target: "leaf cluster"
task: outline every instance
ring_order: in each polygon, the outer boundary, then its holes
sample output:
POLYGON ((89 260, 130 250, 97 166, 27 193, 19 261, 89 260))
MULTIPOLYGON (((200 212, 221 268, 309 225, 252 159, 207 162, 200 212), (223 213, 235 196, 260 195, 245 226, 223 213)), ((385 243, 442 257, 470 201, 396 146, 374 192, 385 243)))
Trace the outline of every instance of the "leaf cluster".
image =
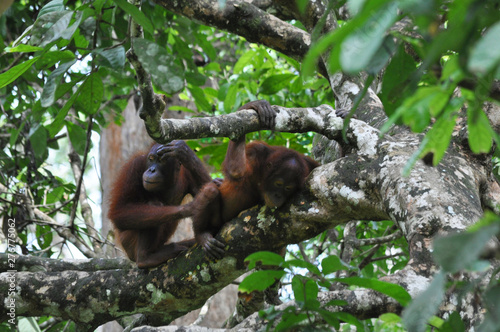
MULTIPOLYGON (((267 325, 269 329, 286 330, 297 328, 304 330, 329 330, 333 327, 338 330, 348 331, 352 327, 365 331, 375 331, 382 329, 395 331, 402 330, 402 318, 393 314, 383 314, 377 320, 367 319, 363 320, 342 311, 341 307, 349 305, 345 299, 336 299, 322 305, 318 299, 318 293, 338 289, 338 285, 346 285, 352 289, 359 288, 371 289, 396 299, 401 305, 407 306, 411 299, 407 292, 399 285, 378 281, 380 277, 393 273, 403 268, 407 262, 407 245, 403 238, 375 245, 360 245, 354 248, 351 261, 345 261, 340 258, 348 245, 343 237, 343 226, 337 229, 325 232, 314 238, 297 245, 288 246, 287 259, 272 252, 259 252, 251 255, 246 259, 249 269, 258 268, 239 284, 239 291, 248 293, 265 290, 279 280, 283 283, 281 298, 294 299, 296 305, 280 309, 271 307, 260 312, 260 317, 268 321, 267 325), (338 309, 332 310, 332 306, 338 309)), ((357 240, 378 238, 388 235, 392 229, 389 220, 380 222, 361 222, 356 226, 357 240)))
POLYGON ((314 73, 315 64, 320 56, 326 59, 330 72, 342 71, 354 75, 364 72, 369 75, 365 83, 370 84, 375 81, 381 88, 377 91, 389 120, 382 129, 383 134, 395 123, 408 125, 414 132, 426 132, 426 138, 407 166, 406 175, 417 159, 430 155, 433 166, 439 163, 450 143, 452 131, 463 106, 467 106, 468 147, 475 153, 487 153, 491 151, 493 141, 499 142, 499 138, 490 125, 487 117, 481 107, 485 101, 491 101, 495 93, 490 90, 494 81, 500 79, 500 59, 497 42, 500 38, 500 21, 498 15, 498 1, 447 1, 429 0, 416 2, 409 0, 379 0, 375 1, 348 1, 348 7, 351 19, 345 22, 337 29, 323 36, 311 48, 303 63, 303 73, 305 77, 314 73), (430 124, 433 128, 427 131, 430 124))
POLYGON ((403 314, 403 319, 407 328, 412 331, 425 331, 428 323, 442 331, 466 331, 465 325, 462 320, 459 313, 455 311, 445 320, 434 316, 443 300, 447 295, 447 290, 454 289, 458 294, 458 303, 465 302, 467 297, 472 296, 485 305, 487 312, 483 321, 475 330, 482 331, 493 331, 498 329, 498 323, 497 318, 499 314, 500 300, 500 286, 499 277, 500 269, 496 269, 490 274, 485 273, 491 265, 484 255, 484 251, 489 241, 500 234, 500 217, 488 212, 479 222, 466 232, 435 239, 433 257, 442 269, 436 274, 428 288, 411 302, 403 314), (476 273, 476 277, 468 280, 450 282, 448 276, 456 275, 467 271, 476 273))

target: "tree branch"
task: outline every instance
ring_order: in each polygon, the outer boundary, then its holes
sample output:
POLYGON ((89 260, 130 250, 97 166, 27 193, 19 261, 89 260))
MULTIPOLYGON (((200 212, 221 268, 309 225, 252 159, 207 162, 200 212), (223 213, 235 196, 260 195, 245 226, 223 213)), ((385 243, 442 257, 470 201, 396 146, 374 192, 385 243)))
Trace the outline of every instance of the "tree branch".
POLYGON ((175 13, 204 24, 234 33, 243 37, 249 41, 261 44, 267 46, 288 56, 297 60, 301 60, 307 52, 311 43, 310 35, 306 32, 269 14, 248 2, 232 0, 225 1, 225 6, 221 7, 217 1, 203 2, 192 0, 183 1, 155 0, 154 2, 175 13))
MULTIPOLYGON (((88 201, 86 188, 83 182, 83 178, 82 165, 80 158, 78 154, 74 149, 74 148, 70 142, 71 150, 69 154, 70 162, 73 172, 75 178, 78 182, 79 186, 78 199, 80 203, 82 216, 86 226, 88 234, 89 234, 93 249, 97 256, 102 256, 102 249, 101 245, 100 236, 95 229, 94 221, 92 215, 92 210, 88 201)), ((74 202, 75 207, 77 206, 77 202, 74 202)))
MULTIPOLYGON (((155 93, 152 84, 151 76, 143 67, 134 51, 133 37, 143 37, 143 32, 142 27, 131 18, 129 19, 130 30, 131 48, 127 51, 126 56, 129 61, 136 71, 137 79, 142 99, 142 106, 139 112, 140 117, 144 120, 149 135, 154 141, 160 134, 159 121, 166 107, 165 103, 160 95, 155 93)), ((138 7, 140 5, 140 1, 133 0, 138 7)))
MULTIPOLYGON (((30 215, 31 220, 38 223, 42 223, 47 224, 53 226, 53 228, 58 234, 58 235, 72 243, 79 250, 87 257, 92 258, 96 256, 96 255, 87 245, 82 239, 74 235, 71 231, 68 226, 64 226, 57 222, 52 218, 42 211, 34 207, 31 203, 29 197, 25 196, 25 199, 27 203, 26 206, 30 215)), ((0 185, 0 193, 8 193, 9 189, 1 184, 0 185)))
MULTIPOLYGON (((235 113, 213 117, 205 117, 185 119, 161 119, 160 125, 163 135, 157 142, 165 143, 174 139, 192 139, 206 137, 228 137, 232 139, 239 137, 244 134, 266 128, 260 126, 257 113, 252 110, 242 110, 235 113)), ((321 134, 330 139, 342 140, 342 132, 344 123, 343 119, 335 115, 335 111, 330 105, 321 105, 317 107, 305 108, 288 108, 277 106, 272 107, 277 111, 275 131, 300 133, 312 131, 321 134)), ((349 123, 346 134, 347 141, 361 154, 369 156, 375 154, 377 144, 379 140, 379 131, 354 118, 349 123)))
MULTIPOLYGON (((94 272, 95 271, 119 269, 126 270, 136 268, 135 264, 129 260, 124 258, 105 259, 101 258, 95 258, 84 260, 71 260, 49 259, 42 257, 33 256, 15 255, 16 269, 19 272, 25 271, 28 272, 34 272, 38 271, 49 272, 78 271, 94 272)), ((0 272, 6 272, 11 269, 8 263, 8 255, 0 252, 0 272)))

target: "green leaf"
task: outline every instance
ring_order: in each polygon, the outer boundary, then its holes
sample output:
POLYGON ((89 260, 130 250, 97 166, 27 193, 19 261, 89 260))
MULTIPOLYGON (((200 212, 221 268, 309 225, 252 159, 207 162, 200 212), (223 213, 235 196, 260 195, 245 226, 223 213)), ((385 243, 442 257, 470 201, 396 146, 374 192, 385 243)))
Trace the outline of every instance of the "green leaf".
POLYGON ((444 323, 444 320, 436 316, 432 316, 428 321, 428 325, 429 325, 435 328, 439 329, 440 332, 442 331, 441 329, 444 323))
POLYGON ((29 45, 22 44, 15 47, 6 47, 5 50, 8 53, 17 53, 15 52, 23 53, 27 53, 39 51, 44 49, 43 48, 29 45))
POLYGON ((381 315, 380 314, 379 319, 382 321, 386 323, 390 323, 393 324, 399 323, 402 321, 401 317, 393 313, 386 313, 381 315))
POLYGON ((486 115, 478 105, 476 106, 468 107, 467 112, 467 121, 469 137, 468 136, 469 145, 473 153, 487 153, 491 150, 492 146, 492 142, 491 127, 488 119, 486 115))
POLYGON ((63 186, 61 186, 59 187, 53 188, 51 191, 47 192, 46 199, 47 204, 54 204, 61 201, 63 198, 65 191, 63 186))
MULTIPOLYGON (((208 38, 206 34, 202 33, 196 33, 195 37, 199 45, 203 51, 210 59, 215 60, 217 57, 218 52, 214 46, 214 44, 212 40, 208 38)), ((219 64, 215 62, 212 62, 207 65, 209 66, 211 65, 219 68, 220 71, 220 64, 219 64)))
POLYGON ((435 86, 433 87, 425 87, 419 88, 415 94, 404 102, 403 107, 406 109, 402 117, 405 124, 409 125, 414 132, 422 132, 429 124, 430 120, 430 116, 437 116, 439 113, 447 103, 449 94, 448 92, 443 90, 440 86, 435 86))
POLYGON ((318 60, 322 54, 326 52, 331 45, 339 39, 339 29, 337 29, 328 33, 321 38, 312 45, 309 49, 302 63, 302 69, 301 73, 304 80, 308 77, 312 76, 316 71, 316 67, 318 60))
POLYGON ((293 81, 290 87, 289 86, 289 91, 294 94, 297 94, 303 91, 304 87, 304 83, 302 78, 301 76, 297 76, 293 81))
POLYGON ((297 75, 291 74, 276 74, 278 75, 273 75, 266 78, 260 87, 259 90, 260 93, 271 95, 276 93, 290 84, 290 81, 297 75))
POLYGON ((385 37, 381 45, 371 59, 369 63, 366 67, 366 72, 370 74, 375 75, 379 73, 387 64, 391 58, 395 53, 397 48, 397 44, 394 40, 394 37, 389 35, 385 37))
POLYGON ((307 5, 309 2, 309 0, 295 0, 300 13, 303 14, 305 13, 307 6, 307 5))
POLYGON ((466 76, 464 72, 460 63, 460 57, 458 54, 450 55, 444 66, 442 72, 441 79, 442 83, 447 81, 452 82, 459 82, 465 78, 466 76))
POLYGON ((337 314, 336 312, 332 312, 325 310, 320 309, 319 311, 318 311, 321 316, 329 325, 333 327, 338 331, 339 327, 340 327, 340 323, 338 319, 337 314))
POLYGON ((51 245, 53 237, 52 230, 50 226, 46 225, 44 226, 40 225, 36 225, 36 235, 37 241, 40 246, 41 249, 45 249, 49 247, 51 245))
POLYGON ((428 288, 410 303, 410 305, 403 311, 403 322, 408 331, 421 332, 426 330, 427 323, 431 317, 435 314, 444 298, 446 277, 445 273, 441 272, 434 276, 433 280, 428 288))
POLYGON ((458 115, 455 111, 458 111, 463 104, 463 99, 454 99, 450 101, 444 114, 436 120, 430 131, 425 135, 429 143, 424 153, 432 152, 434 156, 433 159, 433 166, 437 165, 444 155, 449 145, 458 115))
POLYGON ((238 288, 239 292, 249 293, 255 291, 262 291, 266 289, 272 285, 275 281, 281 279, 286 272, 282 270, 260 270, 252 273, 245 278, 240 284, 238 288))
POLYGON ((72 145, 75 150, 79 155, 83 155, 85 152, 85 148, 87 140, 87 137, 86 130, 78 125, 75 124, 67 121, 66 125, 68 132, 69 137, 72 145))
POLYGON ((347 8, 351 16, 353 16, 358 15, 360 11, 361 11, 367 0, 350 0, 348 1, 347 2, 347 8))
POLYGON ((92 4, 94 7, 97 13, 100 13, 104 5, 107 1, 108 0, 94 0, 92 4))
POLYGON ((36 64, 36 68, 40 70, 40 69, 49 68, 53 66, 57 63, 65 63, 69 61, 75 60, 75 53, 69 50, 65 50, 67 51, 57 51, 44 53, 42 57, 40 59, 36 64))
POLYGON ((281 322, 277 325, 275 330, 276 332, 283 331, 293 331, 292 327, 296 326, 300 323, 308 318, 308 314, 306 313, 295 313, 293 314, 283 315, 281 322))
POLYGON ((96 113, 98 111, 104 95, 104 86, 100 76, 96 73, 92 73, 85 81, 80 88, 79 95, 77 100, 78 104, 82 107, 84 112, 91 115, 96 113))
POLYGON ((434 15, 434 11, 436 10, 435 5, 436 7, 436 2, 432 0, 402 0, 399 4, 399 9, 405 12, 410 12, 414 15, 427 15, 431 16, 434 15))
POLYGON ((42 8, 38 14, 38 17, 40 17, 50 13, 63 11, 64 9, 64 7, 63 0, 55 0, 51 1, 44 6, 42 8))
POLYGON ((488 210, 486 210, 483 216, 480 220, 476 222, 468 228, 468 232, 474 232, 478 231, 484 227, 486 227, 492 225, 500 225, 500 217, 498 216, 494 213, 488 210))
POLYGON ((321 274, 317 266, 313 264, 300 259, 295 259, 287 261, 286 262, 286 267, 294 267, 306 269, 310 272, 316 275, 321 275, 321 274))
MULTIPOLYGON (((38 320, 34 317, 20 317, 18 318, 17 329, 18 331, 35 332, 40 332, 42 331, 38 325, 38 320)), ((19 234, 20 237, 22 237, 22 234, 19 234)))
POLYGON ((404 100, 404 91, 409 84, 411 76, 416 69, 416 64, 412 57, 408 54, 406 52, 403 45, 401 45, 389 64, 383 77, 381 99, 384 105, 384 108, 387 115, 391 116, 394 112, 401 104, 402 100, 404 100))
POLYGON ((196 86, 191 86, 187 89, 189 89, 199 110, 201 110, 205 112, 209 112, 211 109, 211 105, 206 98, 204 93, 202 89, 196 86))
POLYGON ((439 331, 442 332, 465 332, 466 330, 465 325, 461 318, 460 314, 456 311, 453 311, 449 317, 446 322, 439 327, 439 331))
POLYGON ((165 48, 161 47, 155 43, 141 38, 133 38, 133 44, 134 50, 145 70, 151 75, 153 82, 157 85, 164 91, 169 94, 176 93, 184 88, 184 69, 179 65, 175 63, 175 57, 167 52, 165 48))
POLYGON ((235 107, 237 94, 237 87, 239 87, 235 84, 231 85, 230 85, 227 91, 227 93, 224 99, 224 110, 226 113, 230 113, 233 108, 235 107))
POLYGON ((40 57, 34 57, 34 58, 19 64, 13 67, 7 71, 1 74, 0 75, 0 88, 1 88, 11 83, 20 76, 27 70, 31 67, 32 64, 36 62, 39 58, 40 57))
POLYGON ((192 60, 194 55, 193 52, 189 46, 183 39, 178 36, 174 34, 172 34, 168 37, 174 39, 173 45, 173 49, 177 56, 184 59, 190 59, 192 60))
POLYGON ((61 109, 52 123, 47 128, 49 132, 50 137, 55 137, 56 134, 63 128, 66 116, 68 114, 69 110, 76 100, 80 92, 81 86, 80 84, 80 86, 76 92, 72 94, 70 98, 61 109))
POLYGON ((393 25, 397 17, 397 3, 390 3, 371 15, 371 16, 362 26, 357 29, 346 38, 344 40, 341 45, 340 58, 339 60, 342 67, 347 73, 356 73, 366 68, 383 43, 385 36, 385 31, 393 25))
POLYGON ((179 111, 191 113, 194 113, 194 111, 189 108, 182 106, 173 105, 168 108, 169 111, 179 111))
POLYGON ((43 88, 41 96, 41 103, 42 107, 49 107, 55 102, 55 98, 56 90, 59 85, 61 81, 61 77, 76 61, 76 60, 60 64, 55 70, 54 69, 47 79, 46 83, 43 88))
POLYGON ((33 29, 33 34, 30 43, 33 45, 37 45, 41 47, 45 47, 47 45, 60 38, 63 34, 67 33, 67 29, 72 18, 74 13, 73 11, 62 11, 60 12, 52 12, 39 17, 34 24, 33 29))
POLYGON ((252 269, 256 267, 256 263, 260 262, 262 265, 266 265, 281 266, 284 262, 284 258, 280 255, 272 252, 266 251, 261 251, 252 254, 248 256, 245 260, 246 261, 244 262, 248 264, 248 269, 252 269))
POLYGON ((185 72, 186 81, 193 86, 201 87, 206 84, 207 76, 204 75, 200 73, 199 73, 197 69, 193 70, 189 70, 185 72))
POLYGON ((373 1, 375 5, 362 15, 359 15, 346 23, 341 27, 333 31, 328 33, 317 41, 310 48, 302 64, 302 76, 305 78, 314 74, 317 62, 321 55, 325 53, 330 49, 330 56, 328 60, 328 64, 332 72, 335 72, 341 69, 340 62, 340 57, 341 47, 339 47, 346 38, 357 31, 359 27, 363 25, 366 20, 370 19, 373 15, 373 11, 377 11, 384 5, 387 0, 381 1, 373 1))
POLYGON ((32 147, 36 157, 45 160, 48 155, 47 146, 47 139, 48 137, 46 128, 42 125, 38 125, 38 126, 34 128, 30 131, 29 138, 32 147))
POLYGON ((357 286, 365 288, 372 289, 386 295, 390 296, 396 300, 404 306, 405 306, 411 301, 411 297, 405 289, 399 285, 395 284, 374 279, 363 278, 359 277, 350 277, 346 278, 337 278, 332 280, 353 286, 357 286))
POLYGON ((483 35, 472 49, 468 62, 468 69, 472 72, 478 73, 479 75, 483 76, 493 70, 500 62, 500 22, 497 22, 487 30, 485 34, 483 35))
POLYGON ((345 300, 341 300, 335 299, 330 301, 324 306, 343 306, 348 305, 348 302, 345 300))
POLYGON ((245 66, 252 61, 253 58, 257 55, 255 51, 251 50, 249 50, 240 57, 234 66, 233 69, 234 74, 238 74, 241 73, 245 66))
POLYGON ((410 126, 413 132, 422 132, 430 123, 431 115, 436 115, 441 111, 448 101, 449 93, 438 86, 433 86, 431 87, 422 87, 417 90, 414 95, 406 99, 402 105, 395 111, 381 129, 383 133, 401 117, 406 125, 410 126))
POLYGON ((348 313, 344 312, 336 312, 335 314, 337 318, 349 324, 353 325, 357 327, 357 331, 366 331, 366 328, 360 320, 354 316, 348 313))
POLYGON ((411 170, 417 161, 432 152, 433 158, 432 163, 434 166, 438 164, 444 155, 449 145, 456 122, 457 115, 456 111, 460 109, 464 102, 463 98, 453 98, 447 106, 442 116, 439 117, 424 138, 418 150, 410 157, 403 170, 403 176, 409 176, 411 170))
POLYGON ((497 223, 480 229, 475 232, 469 233, 460 233, 436 239, 433 244, 434 250, 433 255, 437 263, 441 265, 446 272, 454 273, 471 267, 478 259, 481 252, 489 240, 500 231, 500 224, 497 223))
POLYGON ((335 255, 331 255, 322 260, 321 264, 322 266, 322 271, 324 275, 325 275, 341 270, 346 270, 348 269, 342 262, 339 257, 335 255))
POLYGON ((316 299, 319 291, 318 286, 315 281, 300 275, 295 275, 292 279, 292 287, 296 301, 305 302, 307 298, 312 298, 316 299))
POLYGON ((10 136, 9 143, 12 147, 13 146, 17 143, 17 140, 21 131, 23 130, 25 125, 26 125, 26 121, 23 121, 19 128, 9 128, 9 132, 10 136))
POLYGON ((150 20, 135 6, 131 4, 125 0, 113 0, 119 7, 131 16, 137 24, 141 26, 144 30, 145 31, 152 35, 154 35, 154 28, 150 20))
POLYGON ((76 18, 75 22, 62 32, 61 37, 62 38, 67 40, 71 40, 72 39, 75 32, 79 26, 81 22, 83 17, 83 13, 79 12, 77 12, 75 16, 76 18))

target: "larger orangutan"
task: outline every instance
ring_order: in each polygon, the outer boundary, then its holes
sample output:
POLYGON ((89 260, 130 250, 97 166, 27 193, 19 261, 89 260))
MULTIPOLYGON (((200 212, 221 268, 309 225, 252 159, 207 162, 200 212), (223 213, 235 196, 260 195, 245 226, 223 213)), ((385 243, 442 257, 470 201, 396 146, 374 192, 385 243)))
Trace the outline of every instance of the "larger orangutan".
MULTIPOLYGON (((220 258, 224 253, 224 244, 213 237, 224 224, 234 218, 242 211, 258 204, 264 204, 272 208, 277 208, 283 205, 289 197, 302 188, 306 178, 312 169, 319 165, 316 161, 293 150, 284 147, 272 146, 262 142, 253 142, 247 145, 245 143, 245 134, 236 140, 229 143, 223 167, 225 178, 219 188, 214 184, 206 184, 196 198, 200 205, 195 206, 196 211, 193 217, 193 226, 196 240, 209 255, 214 258, 220 258)), ((276 114, 267 101, 256 101, 241 107, 254 109, 258 112, 261 123, 268 128, 273 128, 276 114)))
POLYGON ((122 168, 111 193, 111 202, 108 216, 114 224, 118 239, 130 260, 135 261, 139 268, 154 267, 178 255, 181 251, 185 250, 195 243, 194 239, 184 241, 176 243, 165 244, 173 235, 180 219, 191 216, 194 202, 184 205, 180 205, 184 197, 188 194, 196 195, 202 186, 211 180, 210 176, 194 152, 182 141, 174 141, 166 145, 154 144, 148 153, 136 155, 122 168))

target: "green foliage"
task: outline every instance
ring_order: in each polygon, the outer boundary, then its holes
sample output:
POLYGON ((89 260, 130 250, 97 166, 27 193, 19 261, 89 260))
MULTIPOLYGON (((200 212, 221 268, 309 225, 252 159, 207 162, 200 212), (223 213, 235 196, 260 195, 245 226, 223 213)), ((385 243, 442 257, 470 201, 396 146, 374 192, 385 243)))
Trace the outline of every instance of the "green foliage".
POLYGON ((181 90, 184 86, 183 68, 179 65, 175 63, 175 59, 173 55, 169 54, 165 48, 163 48, 155 43, 141 38, 134 38, 133 42, 135 51, 139 59, 146 71, 150 73, 155 84, 161 88, 166 94, 172 94, 181 90))
POLYGON ((465 331, 464 325, 458 313, 454 312, 446 321, 433 317, 443 300, 447 290, 451 288, 458 289, 459 301, 470 294, 487 304, 487 311, 485 320, 477 327, 477 331, 493 331, 498 329, 498 309, 500 305, 500 286, 498 277, 499 269, 494 270, 491 276, 481 275, 481 271, 486 271, 491 263, 482 259, 481 255, 487 243, 496 235, 500 234, 500 218, 492 213, 486 213, 485 217, 466 232, 439 238, 434 241, 434 258, 443 270, 434 275, 432 282, 426 290, 413 300, 403 313, 403 318, 406 328, 410 331, 426 331, 426 326, 428 322, 444 331, 465 331), (446 283, 448 274, 452 275, 464 271, 478 271, 480 276, 477 280, 469 280, 460 282, 446 283), (480 285, 483 277, 489 277, 489 282, 485 285, 480 285))
POLYGON ((154 30, 153 26, 151 22, 145 15, 142 11, 141 11, 135 6, 125 0, 113 0, 114 4, 115 3, 128 14, 148 33, 152 35, 154 34, 154 30))
MULTIPOLYGON (((304 330, 327 330, 332 327, 338 330, 342 322, 342 332, 352 326, 365 331, 404 331, 402 323, 408 331, 427 331, 428 324, 442 331, 465 331, 465 326, 457 312, 452 313, 445 321, 435 316, 449 288, 459 289, 460 300, 471 292, 487 304, 488 311, 485 319, 478 328, 479 331, 494 331, 498 325, 496 319, 500 302, 500 285, 498 279, 499 269, 493 272, 486 286, 478 287, 481 279, 449 283, 446 275, 468 270, 487 271, 489 263, 481 259, 481 253, 489 240, 496 234, 500 234, 500 218, 489 212, 484 218, 467 232, 436 239, 434 246, 434 258, 443 270, 436 274, 427 289, 413 300, 401 286, 385 282, 379 280, 382 269, 375 273, 371 269, 359 271, 355 266, 357 260, 353 260, 350 265, 343 263, 337 255, 328 255, 322 259, 319 265, 308 262, 310 258, 296 258, 284 260, 281 256, 268 252, 260 252, 250 255, 247 260, 250 269, 261 265, 276 267, 272 274, 259 270, 250 275, 241 283, 239 290, 248 293, 257 290, 263 290, 265 285, 272 285, 281 274, 283 283, 290 281, 291 285, 290 297, 295 299, 296 306, 278 310, 273 307, 260 312, 261 318, 269 321, 268 329, 274 326, 275 330, 282 331, 297 328, 304 330), (396 299, 405 309, 402 317, 392 314, 384 314, 376 320, 361 320, 340 311, 332 311, 331 306, 343 307, 349 303, 341 299, 331 301, 325 305, 321 305, 318 299, 319 292, 331 289, 338 283, 349 285, 351 289, 356 288, 371 289, 396 299), (341 270, 349 274, 342 273, 342 277, 338 276, 341 270), (280 323, 274 323, 279 318, 280 323)), ((308 242, 312 245, 315 251, 322 248, 328 235, 326 232, 306 242, 305 249, 301 250, 301 254, 308 253, 308 242)), ((321 256, 335 249, 336 244, 327 244, 321 256)), ((358 238, 366 236, 366 228, 362 228, 364 235, 358 234, 358 238)), ((404 265, 395 263, 394 267, 401 269, 404 265)), ((393 242, 386 247, 394 246, 393 242)))
POLYGON ((500 61, 498 41, 500 37, 500 25, 498 13, 498 2, 494 0, 441 1, 381 0, 377 1, 349 1, 348 5, 352 18, 333 32, 326 34, 312 46, 305 59, 302 74, 307 77, 313 74, 317 60, 322 55, 328 57, 327 63, 331 72, 342 71, 353 74, 364 72, 381 76, 382 88, 379 95, 390 118, 383 131, 395 123, 408 125, 414 132, 424 132, 432 122, 436 130, 428 132, 426 140, 407 166, 406 174, 416 160, 432 152, 434 166, 438 163, 449 145, 453 126, 464 100, 453 93, 457 87, 467 96, 469 143, 471 150, 476 153, 490 152, 493 138, 499 143, 484 113, 480 107, 484 101, 489 100, 489 89, 494 79, 500 78, 500 61), (410 34, 392 29, 393 23, 406 18, 416 23, 416 34, 410 34), (465 89, 462 82, 474 82, 465 89))
MULTIPOLYGON (((52 222, 33 215, 34 208, 58 222, 64 227, 74 223, 72 230, 77 238, 88 244, 89 240, 87 227, 83 224, 79 206, 75 206, 76 184, 67 160, 68 147, 70 143, 83 160, 86 145, 93 146, 86 136, 90 125, 95 133, 99 133, 99 126, 108 125, 114 111, 119 114, 127 102, 116 96, 127 98, 133 90, 135 79, 130 66, 125 64, 125 51, 128 40, 117 41, 114 36, 125 36, 128 25, 121 10, 113 7, 113 1, 101 0, 85 4, 79 1, 67 3, 62 0, 47 1, 25 0, 15 2, 0 18, 0 35, 2 55, 0 59, 0 102, 2 109, 0 116, 0 184, 8 188, 10 192, 1 194, 0 219, 10 218, 14 220, 18 237, 15 244, 19 252, 28 253, 42 257, 61 257, 63 249, 70 244, 56 235, 52 222), (74 208, 78 212, 75 220, 68 220, 74 208), (116 30, 109 28, 112 21, 116 30)), ((33 323, 31 319, 20 321, 20 325, 33 323)))
MULTIPOLYGON (((286 261, 282 256, 269 252, 258 252, 248 256, 246 260, 249 269, 258 268, 255 272, 246 277, 239 286, 239 291, 248 293, 258 290, 262 290, 271 285, 280 278, 284 284, 282 297, 295 299, 296 307, 288 307, 283 310, 277 310, 274 306, 259 313, 262 319, 268 320, 268 329, 283 331, 293 329, 321 331, 333 328, 348 332, 350 327, 355 327, 359 330, 374 331, 385 328, 392 331, 402 331, 402 319, 394 315, 384 315, 376 320, 361 320, 340 310, 332 311, 331 306, 343 307, 349 303, 344 299, 335 299, 322 306, 317 298, 320 292, 335 288, 339 282, 353 288, 362 288, 371 289, 394 298, 405 307, 412 299, 401 286, 377 280, 388 271, 394 272, 405 266, 407 259, 405 255, 398 255, 389 259, 376 259, 386 256, 388 252, 397 252, 406 249, 406 242, 402 239, 376 247, 364 246, 355 251, 351 263, 347 264, 339 258, 340 244, 343 238, 341 228, 337 238, 332 242, 332 231, 325 232, 303 243, 299 252, 293 245, 288 247, 288 257, 286 261), (280 323, 274 323, 278 318, 280 323), (365 262, 371 260, 370 265, 365 262)), ((390 222, 367 222, 358 227, 358 239, 380 237, 392 230, 390 222)))
MULTIPOLYGON (((479 256, 487 243, 491 239, 492 235, 500 233, 500 219, 496 219, 496 223, 488 226, 485 226, 473 232, 455 234, 444 238, 438 238, 434 243, 435 254, 435 259, 446 272, 451 273, 455 273, 461 270, 481 270, 486 262, 479 261, 479 256)), ((485 218, 497 218, 490 215, 485 218)))

